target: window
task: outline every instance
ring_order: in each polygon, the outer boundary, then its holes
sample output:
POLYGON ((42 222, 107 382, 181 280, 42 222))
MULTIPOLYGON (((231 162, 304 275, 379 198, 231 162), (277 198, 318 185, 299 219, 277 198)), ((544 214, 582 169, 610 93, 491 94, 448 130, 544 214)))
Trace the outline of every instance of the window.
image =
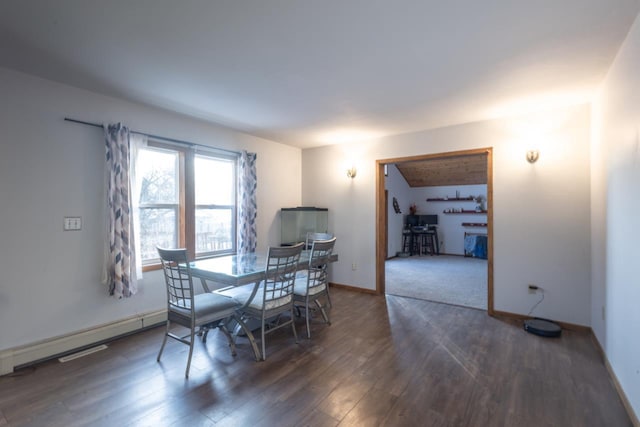
POLYGON ((140 190, 139 208, 140 234, 140 255, 145 271, 149 266, 159 264, 156 246, 173 248, 178 247, 186 247, 191 256, 200 257, 236 253, 236 157, 206 152, 195 153, 193 150, 150 141, 148 146, 140 150, 138 156, 137 179, 140 190))
POLYGON ((180 228, 180 207, 179 152, 149 148, 140 150, 139 156, 140 198, 139 212, 140 224, 140 241, 141 258, 144 263, 158 258, 156 247, 174 248, 180 246, 179 232, 180 228))
POLYGON ((236 209, 235 204, 235 160, 198 155, 195 158, 195 233, 196 237, 195 246, 196 256, 234 252, 235 238, 236 209))

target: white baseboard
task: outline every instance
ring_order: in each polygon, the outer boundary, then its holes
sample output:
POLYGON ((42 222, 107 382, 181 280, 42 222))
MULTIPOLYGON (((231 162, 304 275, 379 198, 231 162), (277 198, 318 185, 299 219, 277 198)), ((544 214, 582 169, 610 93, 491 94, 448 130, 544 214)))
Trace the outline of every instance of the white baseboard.
POLYGON ((608 357, 593 330, 590 330, 592 341, 596 347, 602 359, 610 377, 619 396, 634 427, 640 427, 640 420, 629 400, 616 375, 610 364, 608 357))
POLYGON ((61 336, 51 338, 23 346, 0 351, 0 376, 13 372, 15 367, 54 357, 79 349, 109 340, 119 336, 124 335, 158 324, 165 322, 167 318, 166 309, 137 315, 128 318, 61 336))

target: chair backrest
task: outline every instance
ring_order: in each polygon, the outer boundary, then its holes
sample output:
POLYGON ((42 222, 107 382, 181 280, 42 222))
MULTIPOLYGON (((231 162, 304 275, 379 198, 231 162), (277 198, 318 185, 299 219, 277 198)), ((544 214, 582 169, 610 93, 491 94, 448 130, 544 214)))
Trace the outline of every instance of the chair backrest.
POLYGON ((313 232, 307 232, 306 237, 305 248, 303 249, 311 249, 313 242, 317 240, 328 240, 335 236, 332 235, 334 234, 329 233, 313 232))
POLYGON ((326 286, 327 282, 327 268, 336 240, 335 236, 333 238, 326 240, 317 240, 313 242, 308 266, 307 285, 308 289, 320 286, 326 286))
POLYGON ((295 279, 301 252, 305 244, 299 242, 297 245, 285 247, 270 247, 268 253, 267 265, 265 271, 264 296, 263 302, 265 307, 285 304, 292 300, 295 279))
POLYGON ((165 249, 157 247, 163 269, 167 291, 168 304, 169 308, 176 307, 193 311, 193 299, 194 295, 192 278, 186 249, 165 249))

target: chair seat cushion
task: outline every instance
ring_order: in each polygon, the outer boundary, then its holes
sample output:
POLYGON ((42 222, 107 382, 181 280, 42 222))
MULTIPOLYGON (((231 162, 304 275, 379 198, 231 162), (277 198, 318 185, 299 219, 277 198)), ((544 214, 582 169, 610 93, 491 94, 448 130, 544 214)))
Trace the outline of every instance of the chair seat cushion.
POLYGON ((251 295, 252 292, 255 285, 253 284, 247 284, 238 286, 226 288, 222 290, 213 292, 216 294, 225 295, 223 296, 229 297, 236 301, 236 303, 243 306, 251 295))
MULTIPOLYGON (((245 305, 247 301, 250 297, 255 284, 247 284, 219 291, 219 294, 233 298, 239 305, 245 305)), ((264 292, 263 284, 261 282, 254 298, 248 306, 254 309, 261 310, 263 306, 264 292)), ((282 298, 267 301, 265 305, 265 310, 270 310, 290 303, 292 299, 291 294, 282 298)))
MULTIPOLYGON (((302 279, 296 279, 294 286, 294 294, 300 296, 307 296, 307 279, 306 277, 302 279)), ((325 290, 326 284, 323 283, 317 286, 313 286, 309 288, 308 293, 310 295, 314 295, 319 293, 325 290)))
MULTIPOLYGON (((234 312, 238 304, 233 298, 223 295, 211 293, 202 293, 194 296, 194 309, 196 320, 196 324, 203 324, 213 322, 231 316, 234 312)), ((190 312, 189 308, 172 307, 172 310, 185 316, 190 316, 190 312)))

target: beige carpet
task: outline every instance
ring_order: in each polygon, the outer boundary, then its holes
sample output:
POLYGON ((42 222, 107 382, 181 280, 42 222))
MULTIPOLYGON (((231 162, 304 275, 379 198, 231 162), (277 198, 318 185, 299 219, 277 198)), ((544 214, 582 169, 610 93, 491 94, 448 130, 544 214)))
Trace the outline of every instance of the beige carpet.
POLYGON ((482 259, 448 255, 438 256, 416 256, 404 258, 396 258, 386 261, 386 293, 396 295, 487 310, 487 261, 482 259))

